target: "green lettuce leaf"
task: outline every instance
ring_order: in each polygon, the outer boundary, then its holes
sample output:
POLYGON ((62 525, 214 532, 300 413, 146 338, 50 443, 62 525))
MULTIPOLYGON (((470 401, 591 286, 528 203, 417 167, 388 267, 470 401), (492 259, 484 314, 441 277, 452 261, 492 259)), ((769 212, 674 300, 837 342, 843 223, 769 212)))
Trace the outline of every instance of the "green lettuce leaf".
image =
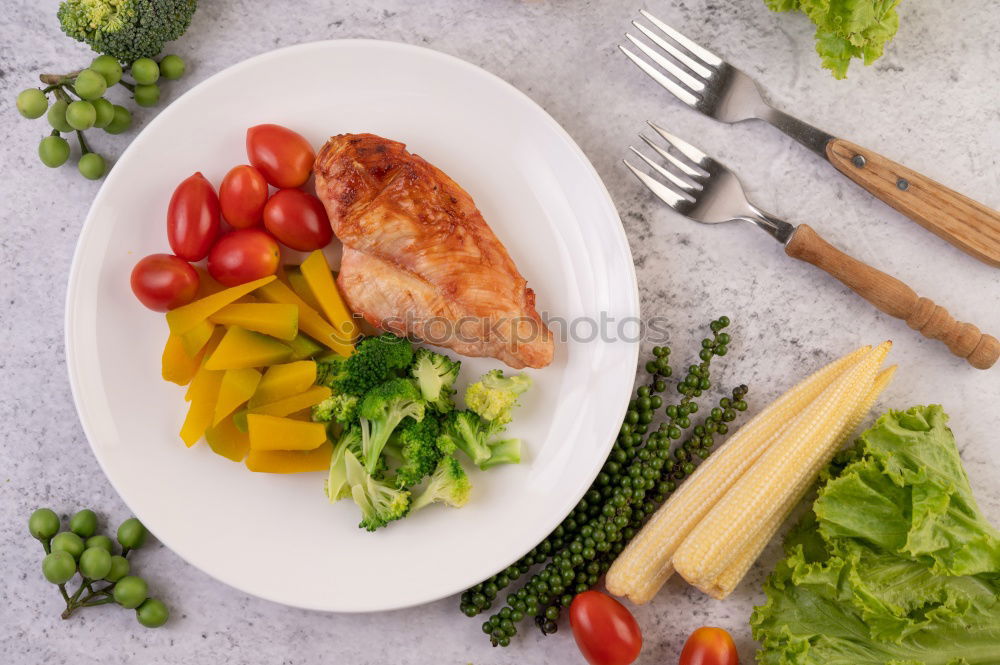
POLYGON ((762 642, 757 661, 762 665, 997 665, 1000 661, 1000 539, 977 507, 944 413, 938 405, 885 414, 848 452, 837 457, 821 479, 819 495, 812 510, 785 539, 785 556, 765 584, 767 603, 756 608, 751 620, 755 638, 762 642))
POLYGON ((768 7, 776 12, 800 11, 807 15, 816 26, 816 49, 824 67, 831 70, 836 79, 845 79, 852 58, 862 59, 867 66, 883 55, 885 44, 892 39, 898 29, 898 16, 896 8, 900 0, 764 0, 768 7))

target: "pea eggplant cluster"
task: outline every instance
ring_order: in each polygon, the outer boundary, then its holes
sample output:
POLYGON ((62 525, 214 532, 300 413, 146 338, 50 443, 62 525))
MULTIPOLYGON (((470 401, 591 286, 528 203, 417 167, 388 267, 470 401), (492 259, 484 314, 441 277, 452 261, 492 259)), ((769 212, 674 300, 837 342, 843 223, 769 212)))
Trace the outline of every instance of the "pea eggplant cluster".
POLYGON ((121 523, 116 532, 116 540, 121 549, 117 554, 115 544, 109 536, 97 533, 98 517, 91 509, 80 510, 71 517, 66 531, 60 531, 62 524, 57 514, 49 508, 39 508, 31 514, 28 524, 31 535, 42 543, 45 553, 41 566, 44 577, 58 587, 66 605, 61 617, 68 620, 78 609, 114 603, 126 609, 134 609, 139 623, 150 628, 162 626, 170 615, 163 601, 148 596, 148 585, 143 578, 131 574, 129 554, 143 545, 147 538, 147 531, 137 518, 130 518, 121 523), (66 586, 78 573, 81 579, 78 588, 70 594, 66 586))
POLYGON ((159 80, 177 80, 184 74, 186 66, 183 60, 175 55, 167 55, 158 62, 148 57, 138 58, 126 69, 115 58, 108 55, 99 55, 84 69, 66 75, 42 74, 39 78, 46 87, 24 89, 17 97, 16 107, 22 116, 33 120, 45 114, 52 131, 39 143, 38 154, 43 164, 52 168, 62 166, 70 158, 70 144, 63 135, 76 133, 81 155, 77 164, 79 172, 86 178, 94 180, 102 178, 107 170, 106 160, 91 148, 84 135, 84 131, 94 128, 103 129, 110 134, 121 134, 131 126, 132 116, 126 107, 111 102, 104 95, 113 85, 121 85, 131 93, 136 104, 145 107, 156 106, 160 97, 159 80), (124 74, 129 74, 134 81, 123 80, 124 74))
POLYGON ((731 336, 723 330, 731 324, 725 315, 710 323, 711 336, 703 339, 698 364, 690 365, 684 378, 675 384, 680 399, 666 406, 663 396, 672 373, 669 347, 654 347, 653 356, 644 366, 650 377, 635 391, 611 453, 589 490, 565 519, 547 538, 513 565, 461 594, 460 610, 471 618, 490 608, 504 589, 541 565, 521 588, 506 595, 504 606, 483 623, 482 628, 494 646, 508 646, 519 622, 530 616, 544 635, 556 632, 561 612, 570 606, 575 596, 593 587, 632 537, 684 479, 693 473, 698 462, 708 457, 717 437, 726 434, 737 413, 746 410, 747 385, 736 386, 692 428, 692 416, 700 410, 695 400, 712 387, 710 367, 713 358, 727 354, 731 336), (647 437, 658 413, 665 418, 647 437))

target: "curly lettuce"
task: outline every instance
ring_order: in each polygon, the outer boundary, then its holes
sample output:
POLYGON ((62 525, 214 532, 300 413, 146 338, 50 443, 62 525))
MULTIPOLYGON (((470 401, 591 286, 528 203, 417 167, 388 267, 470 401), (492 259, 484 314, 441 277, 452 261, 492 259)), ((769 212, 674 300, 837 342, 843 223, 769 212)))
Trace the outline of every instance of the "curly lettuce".
POLYGON ((764 0, 768 7, 776 12, 800 11, 807 15, 816 26, 816 50, 822 61, 823 67, 830 69, 836 79, 845 79, 852 59, 859 58, 868 66, 882 56, 886 45, 896 34, 899 21, 896 8, 900 0, 764 0))
POLYGON ((767 603, 756 608, 751 620, 755 638, 761 642, 759 665, 995 665, 1000 662, 1000 533, 990 525, 977 506, 944 413, 939 405, 887 413, 847 452, 838 457, 825 472, 814 508, 785 539, 785 556, 765 584, 767 603))

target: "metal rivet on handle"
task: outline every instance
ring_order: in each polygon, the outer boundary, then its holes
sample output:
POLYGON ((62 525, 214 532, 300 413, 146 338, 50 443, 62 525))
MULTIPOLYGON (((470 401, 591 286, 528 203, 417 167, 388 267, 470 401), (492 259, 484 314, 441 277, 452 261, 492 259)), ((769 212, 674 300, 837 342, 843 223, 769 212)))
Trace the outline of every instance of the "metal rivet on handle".
POLYGON ((859 154, 853 156, 852 160, 853 165, 859 168, 863 168, 866 164, 866 160, 864 156, 859 154))
POLYGON ((898 178, 896 185, 900 190, 905 191, 909 188, 909 182, 903 178, 898 178))

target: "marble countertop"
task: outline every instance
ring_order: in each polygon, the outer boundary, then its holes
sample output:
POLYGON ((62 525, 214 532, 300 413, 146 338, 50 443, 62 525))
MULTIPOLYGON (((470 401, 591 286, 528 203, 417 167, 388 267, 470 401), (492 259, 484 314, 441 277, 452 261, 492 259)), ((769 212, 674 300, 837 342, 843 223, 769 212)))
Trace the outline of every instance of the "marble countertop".
MULTIPOLYGON (((755 387, 754 408, 811 367, 860 344, 891 337, 900 371, 879 408, 938 402, 945 406, 985 514, 1000 523, 1000 370, 979 372, 874 308, 819 271, 789 259, 763 234, 746 229, 696 227, 657 204, 619 164, 646 118, 665 123, 737 169, 756 202, 792 222, 807 222, 860 259, 899 276, 920 292, 988 331, 1000 332, 1000 272, 961 253, 866 194, 777 131, 758 123, 724 126, 679 106, 638 71, 614 48, 637 7, 612 0, 466 0, 300 1, 291 12, 281 3, 219 0, 202 4, 187 35, 169 47, 191 62, 190 75, 169 87, 166 101, 226 66, 276 47, 319 39, 366 37, 412 42, 456 55, 501 76, 534 98, 568 130, 593 162, 615 199, 634 252, 645 313, 667 313, 677 340, 696 339, 697 327, 724 312, 734 320, 735 342, 726 373, 755 387)), ((546 639, 527 626, 509 650, 491 649, 477 622, 459 616, 455 598, 408 610, 371 615, 333 615, 292 609, 247 596, 206 576, 157 543, 142 555, 142 572, 175 612, 168 627, 154 631, 139 628, 131 613, 102 609, 61 622, 59 597, 37 572, 41 549, 26 534, 25 518, 39 504, 69 513, 84 505, 100 507, 115 521, 128 512, 102 474, 81 431, 67 384, 63 347, 63 301, 71 256, 87 207, 101 184, 81 179, 72 167, 47 172, 35 157, 41 129, 17 116, 12 99, 41 70, 70 70, 91 57, 86 48, 59 34, 54 2, 12 1, 0 26, 0 96, 7 135, 1 144, 3 218, 0 233, 0 328, 4 351, 0 358, 0 554, 7 583, 0 586, 0 641, 4 662, 21 665, 66 661, 103 664, 314 663, 581 663, 567 628, 546 639)), ((885 57, 868 69, 853 64, 849 80, 837 82, 817 65, 810 25, 803 17, 768 13, 761 0, 662 0, 649 7, 758 78, 776 101, 809 122, 894 158, 993 207, 1000 207, 1000 59, 1000 20, 990 3, 970 3, 960 13, 946 3, 902 2, 900 32, 885 57)), ((686 636, 703 623, 724 626, 736 636, 744 663, 753 661, 747 618, 778 550, 773 543, 742 587, 722 604, 673 581, 653 603, 635 610, 647 642, 639 663, 673 663, 686 636)), ((97 138, 96 149, 117 152, 156 112, 142 109, 127 136, 97 138)))

